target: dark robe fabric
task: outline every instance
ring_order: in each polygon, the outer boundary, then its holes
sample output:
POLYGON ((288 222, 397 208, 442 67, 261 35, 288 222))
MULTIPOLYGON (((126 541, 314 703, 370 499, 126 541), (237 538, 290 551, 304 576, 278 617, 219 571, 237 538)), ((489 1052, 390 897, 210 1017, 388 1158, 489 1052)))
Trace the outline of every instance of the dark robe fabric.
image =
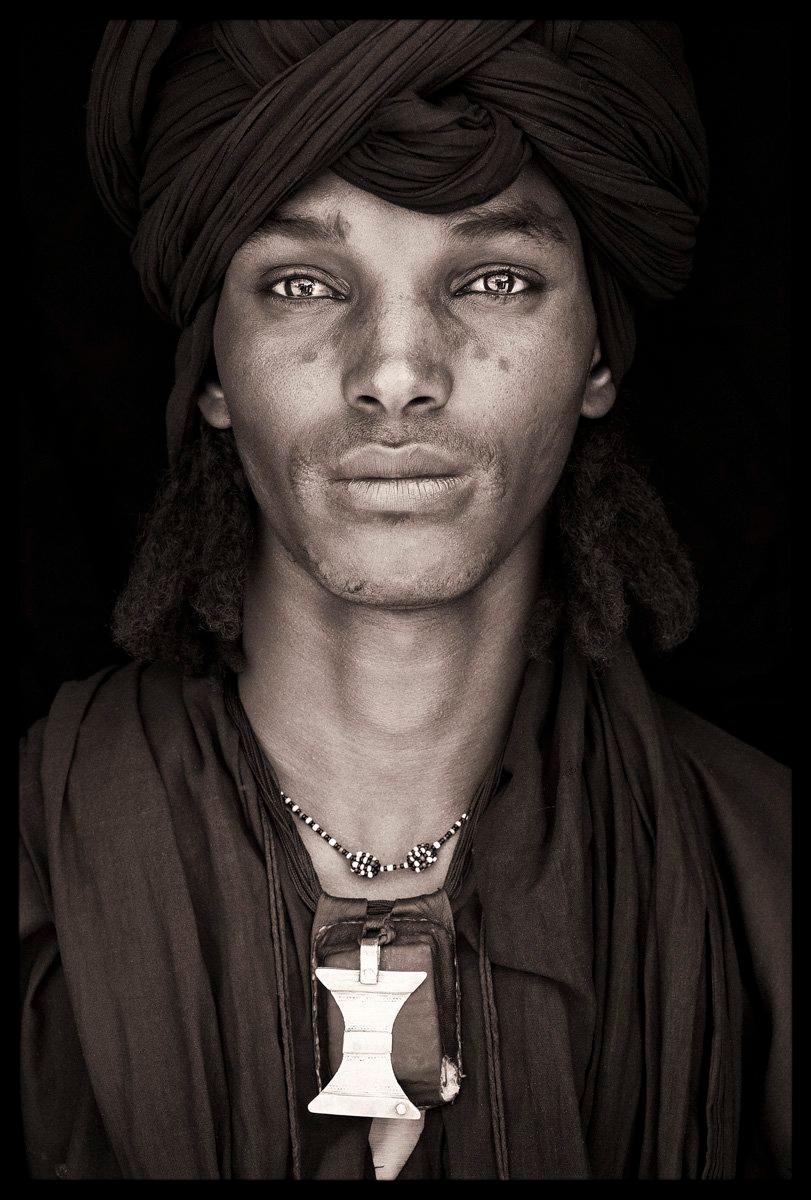
MULTIPOLYGON (((568 649, 560 653, 551 700, 545 705, 538 664, 529 662, 500 771, 458 839, 446 884, 456 926, 464 1076, 456 1102, 428 1110, 424 1129, 400 1179, 783 1178, 789 1176, 789 772, 763 755, 650 691, 629 648, 598 672, 568 649)), ((254 1179, 374 1179, 366 1119, 312 1115, 306 1105, 317 1092, 312 1036, 309 946, 317 881, 292 819, 253 771, 221 682, 157 664, 110 669, 61 688, 49 716, 32 727, 23 745, 21 831, 22 1017, 22 1107, 27 1158, 34 1178, 254 1179)))

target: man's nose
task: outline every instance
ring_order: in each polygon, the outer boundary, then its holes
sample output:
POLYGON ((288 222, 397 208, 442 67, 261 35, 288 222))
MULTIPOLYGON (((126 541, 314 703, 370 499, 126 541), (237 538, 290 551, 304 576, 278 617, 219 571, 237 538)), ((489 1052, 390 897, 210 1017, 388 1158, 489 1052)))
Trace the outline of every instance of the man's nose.
POLYGON ((344 397, 352 407, 372 414, 394 416, 438 410, 448 402, 452 388, 452 375, 448 362, 448 347, 442 335, 437 318, 428 307, 404 296, 363 317, 350 350, 350 364, 344 376, 344 397))

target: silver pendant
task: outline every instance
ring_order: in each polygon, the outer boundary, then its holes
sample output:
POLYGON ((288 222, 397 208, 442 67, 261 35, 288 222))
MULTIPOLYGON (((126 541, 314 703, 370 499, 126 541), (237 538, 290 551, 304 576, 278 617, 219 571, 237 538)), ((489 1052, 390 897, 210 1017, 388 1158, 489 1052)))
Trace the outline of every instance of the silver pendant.
POLYGON ((316 968, 316 977, 332 994, 344 1019, 343 1057, 338 1070, 328 1084, 307 1106, 312 1113, 419 1120, 422 1113, 407 1097, 395 1077, 391 1058, 393 1024, 406 999, 427 979, 426 971, 379 971, 380 946, 376 939, 361 943, 359 971, 335 968, 316 968))

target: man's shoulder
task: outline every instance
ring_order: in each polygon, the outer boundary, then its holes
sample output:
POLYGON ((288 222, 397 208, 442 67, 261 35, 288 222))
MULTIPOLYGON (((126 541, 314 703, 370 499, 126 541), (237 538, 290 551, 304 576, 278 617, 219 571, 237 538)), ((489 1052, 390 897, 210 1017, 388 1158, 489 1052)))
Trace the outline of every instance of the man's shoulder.
POLYGON ((104 668, 87 678, 62 684, 47 715, 34 724, 22 741, 22 792, 33 789, 57 798, 65 791, 69 778, 89 789, 96 780, 108 787, 115 781, 134 789, 145 776, 190 755, 199 757, 207 741, 217 740, 223 721, 222 684, 215 677, 188 677, 170 663, 128 664, 104 668))
POLYGON ((46 716, 34 725, 28 736, 38 727, 47 735, 74 738, 80 735, 83 739, 98 737, 114 746, 118 738, 143 727, 145 720, 161 717, 167 720, 191 707, 205 708, 215 706, 221 696, 221 682, 212 676, 190 677, 171 664, 161 662, 129 664, 108 666, 83 679, 67 681, 61 685, 46 716))
POLYGON ((721 779, 738 786, 763 788, 784 796, 790 787, 791 773, 788 767, 672 700, 657 693, 656 698, 663 718, 673 741, 684 757, 714 773, 721 779))
POLYGON ((702 797, 704 806, 729 855, 756 871, 769 865, 775 878, 785 872, 784 879, 788 880, 790 856, 791 800, 791 773, 789 768, 673 701, 657 695, 660 711, 681 765, 702 797))

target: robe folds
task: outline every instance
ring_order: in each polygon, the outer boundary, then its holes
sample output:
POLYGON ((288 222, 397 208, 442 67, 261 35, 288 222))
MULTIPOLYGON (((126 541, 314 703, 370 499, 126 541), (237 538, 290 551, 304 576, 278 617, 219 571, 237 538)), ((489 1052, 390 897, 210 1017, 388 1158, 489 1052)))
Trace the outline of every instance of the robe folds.
MULTIPOLYGON (((427 1111, 425 1128, 399 1178, 786 1178, 789 1168, 789 940, 788 771, 755 750, 651 692, 628 646, 599 672, 564 647, 548 705, 537 665, 529 661, 499 773, 457 842, 447 884, 456 930, 464 1077, 456 1101, 427 1111)), ((21 833, 22 1015, 22 1111, 27 1159, 35 1178, 375 1178, 368 1143, 369 1119, 310 1114, 306 1105, 318 1091, 312 1041, 309 949, 314 872, 290 816, 257 780, 230 714, 222 681, 186 678, 169 665, 130 665, 62 686, 48 717, 33 726, 23 744, 21 833)))

